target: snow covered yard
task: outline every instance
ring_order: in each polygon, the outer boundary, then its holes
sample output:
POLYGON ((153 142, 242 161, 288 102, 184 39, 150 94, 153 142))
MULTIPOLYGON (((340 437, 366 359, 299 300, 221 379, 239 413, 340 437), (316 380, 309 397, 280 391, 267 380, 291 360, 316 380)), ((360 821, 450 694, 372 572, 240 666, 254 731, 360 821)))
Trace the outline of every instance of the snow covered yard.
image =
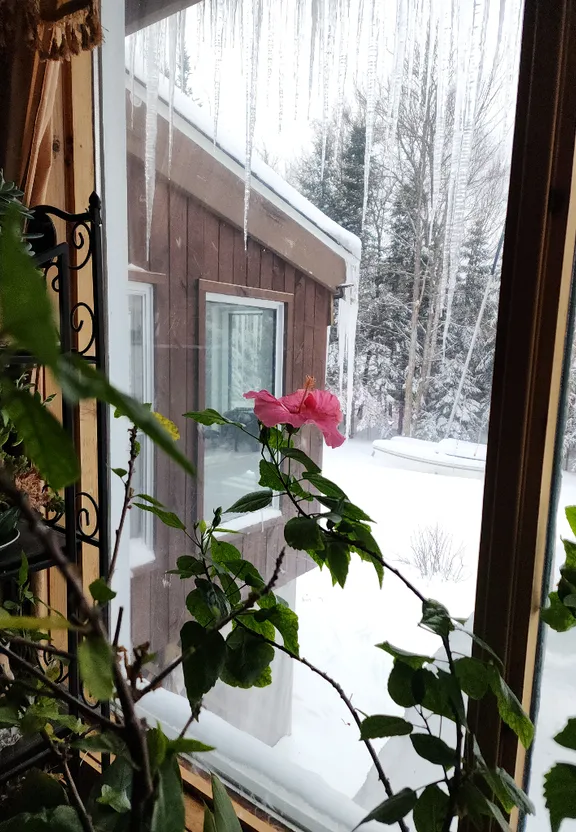
MULTIPOLYGON (((409 650, 435 653, 440 640, 416 626, 420 617, 419 603, 394 575, 388 574, 380 591, 373 567, 353 558, 345 590, 332 586, 328 571, 316 569, 296 580, 296 608, 300 618, 302 655, 339 681, 356 706, 367 713, 403 713, 387 694, 386 681, 393 659, 374 645, 385 640, 409 650)), ((426 594, 444 603, 455 616, 468 617, 473 611, 482 502, 483 481, 384 468, 371 457, 371 443, 350 440, 341 449, 325 451, 324 473, 345 489, 349 497, 375 519, 374 533, 388 561, 411 556, 411 537, 419 526, 439 525, 452 536, 455 549, 462 543, 465 578, 457 583, 437 579, 423 580, 416 569, 400 562, 395 564, 426 594)), ((280 740, 277 747, 288 759, 317 774, 339 792, 354 799, 371 771, 371 760, 343 703, 326 682, 299 664, 294 673, 292 734, 280 740)), ((532 767, 534 784, 530 792, 538 813, 527 822, 529 831, 549 829, 541 793, 544 774, 554 761, 576 758, 551 740, 569 716, 576 715, 576 630, 566 634, 547 633, 541 705, 532 767)), ((406 755, 393 753, 398 769, 393 772, 394 785, 421 786, 429 774, 406 755)), ((558 535, 571 535, 563 514, 565 505, 576 504, 576 475, 564 473, 559 506, 558 535)), ((375 784, 362 791, 362 803, 380 799, 380 786, 375 784)), ((560 541, 557 550, 557 568, 564 558, 560 541)), ((566 822, 566 829, 576 829, 576 822, 566 822)), ((375 741, 379 751, 385 741, 375 741)), ((395 738, 396 746, 406 740, 395 738)))
MULTIPOLYGON (((386 558, 397 565, 426 594, 446 604, 453 614, 462 618, 473 612, 483 481, 384 468, 371 455, 371 443, 352 440, 335 450, 325 449, 324 474, 339 484, 352 500, 375 520, 374 533, 386 558), (423 580, 416 568, 396 561, 411 556, 410 540, 417 528, 437 525, 451 535, 454 550, 462 546, 465 579, 455 584, 441 579, 423 580)), ((328 571, 315 569, 296 580, 296 609, 300 618, 301 654, 337 680, 358 708, 367 713, 399 713, 403 711, 389 698, 385 683, 393 660, 373 645, 386 640, 406 649, 425 652, 438 650, 439 639, 417 627, 421 612, 419 603, 392 573, 386 576, 381 590, 373 567, 353 556, 346 588, 333 587, 328 571)), ((361 787, 372 763, 344 704, 325 681, 300 664, 294 670, 293 732, 277 744, 287 758, 321 775, 332 787, 352 798, 361 787)))

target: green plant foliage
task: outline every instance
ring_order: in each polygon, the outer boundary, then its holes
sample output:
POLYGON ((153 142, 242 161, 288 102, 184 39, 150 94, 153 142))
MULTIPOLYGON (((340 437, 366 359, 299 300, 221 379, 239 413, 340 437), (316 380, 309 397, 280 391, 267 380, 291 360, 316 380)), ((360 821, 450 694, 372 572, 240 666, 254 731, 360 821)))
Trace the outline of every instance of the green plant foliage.
POLYGON ((324 495, 334 498, 338 500, 348 501, 348 497, 340 487, 319 473, 312 472, 308 472, 303 475, 303 479, 307 480, 312 485, 320 492, 324 495))
POLYGON ((241 827, 237 817, 232 803, 223 785, 217 776, 212 774, 211 778, 213 797, 215 832, 241 832, 241 827))
POLYGON ((361 821, 361 825, 370 821, 374 820, 384 824, 389 825, 396 823, 403 818, 413 810, 417 801, 417 796, 416 792, 408 788, 403 788, 394 795, 386 800, 373 810, 361 821))
POLYGON ((103 578, 98 578, 90 584, 89 589, 93 599, 99 603, 104 604, 108 603, 116 597, 116 592, 111 589, 103 578))
POLYGON ((73 807, 61 805, 53 809, 44 809, 40 812, 32 814, 26 813, 16 816, 0 824, 0 832, 48 832, 83 832, 83 828, 77 813, 73 807))
POLYGON ((149 512, 154 515, 166 526, 184 531, 186 530, 186 526, 180 518, 173 512, 165 510, 154 505, 147 505, 143 503, 134 503, 133 505, 141 510, 149 512))
POLYGON ((101 796, 97 800, 98 803, 108 806, 116 812, 121 814, 131 810, 131 805, 125 791, 115 789, 105 783, 102 787, 101 796))
POLYGON ((270 665, 274 657, 274 648, 261 640, 258 636, 238 626, 226 639, 226 650, 224 666, 221 678, 227 684, 234 687, 248 688, 253 686, 264 687, 271 683, 270 665))
POLYGON ((304 467, 307 472, 321 474, 321 470, 317 464, 304 452, 301 449, 292 447, 287 445, 282 445, 280 451, 283 457, 299 463, 304 467))
POLYGON ((78 647, 78 663, 81 678, 91 695, 97 700, 103 702, 109 701, 112 697, 114 689, 113 672, 113 655, 111 647, 104 639, 92 635, 83 639, 78 647))
POLYGON ((208 752, 214 750, 214 748, 199 741, 191 738, 179 737, 173 740, 168 740, 166 750, 168 754, 192 754, 208 752))
POLYGON ((557 632, 565 632, 576 626, 576 618, 570 608, 566 606, 560 599, 557 591, 551 591, 548 596, 549 602, 549 606, 541 610, 541 620, 557 632))
POLYGON ((432 664, 435 660, 431 657, 423 655, 410 653, 399 648, 395 647, 388 642, 383 642, 376 645, 376 646, 388 653, 400 662, 404 663, 415 669, 419 669, 426 663, 432 664))
POLYGON ((568 763, 556 763, 545 776, 544 791, 545 803, 550 815, 551 832, 558 832, 564 819, 576 819, 576 766, 568 763))
POLYGON ((333 580, 333 584, 338 584, 342 587, 344 587, 348 573, 350 561, 350 547, 345 543, 337 539, 331 539, 326 536, 324 539, 324 548, 325 562, 331 574, 333 580))
POLYGON ((438 635, 444 638, 455 629, 448 611, 445 606, 434 600, 429 599, 422 603, 422 614, 421 625, 438 635))
POLYGON ((259 464, 259 470, 260 474, 259 485, 264 488, 268 488, 280 492, 285 492, 285 484, 282 477, 272 462, 262 459, 259 464))
POLYGON ((273 492, 268 489, 265 490, 252 492, 237 500, 232 506, 226 510, 226 513, 247 513, 259 510, 265 508, 271 504, 273 496, 273 492))
POLYGON ((122 739, 116 734, 109 732, 98 732, 80 738, 70 742, 70 747, 76 749, 89 752, 110 754, 130 760, 129 754, 126 746, 122 739))
POLYGON ((219 632, 205 630, 203 626, 197 622, 187 621, 181 629, 180 634, 184 659, 183 664, 184 679, 188 698, 191 703, 196 704, 215 684, 223 669, 226 653, 226 645, 223 638, 219 632))
POLYGON ((186 555, 187 556, 182 556, 177 559, 177 568, 173 570, 169 570, 169 574, 178 574, 181 580, 192 578, 204 573, 205 571, 205 566, 203 561, 198 558, 186 555))
POLYGON ((185 417, 190 419, 201 425, 207 426, 232 424, 240 428, 242 427, 241 423, 230 421, 213 409, 209 408, 202 411, 191 411, 184 414, 185 417))
POLYGON ((417 733, 411 733, 410 740, 414 749, 419 756, 434 764, 446 767, 451 767, 455 765, 457 758, 456 750, 450 748, 441 738, 429 734, 417 733))
POLYGON ((413 725, 409 722, 397 716, 377 715, 372 715, 364 719, 362 723, 360 737, 362 740, 405 735, 410 734, 413 729, 413 725))
POLYGON ((564 747, 576 750, 576 718, 570 718, 566 725, 554 738, 555 742, 556 742, 564 747))
POLYGON ((298 627, 298 615, 285 604, 276 603, 272 606, 266 607, 255 613, 253 617, 257 622, 264 621, 268 621, 279 632, 282 637, 283 643, 287 650, 295 656, 299 656, 298 627))
POLYGON ((388 692, 395 703, 405 708, 412 707, 417 704, 412 685, 415 673, 414 669, 402 661, 395 660, 393 668, 388 679, 388 692))
POLYGON ((233 544, 216 538, 212 538, 211 545, 211 554, 213 562, 217 564, 225 564, 235 560, 240 561, 242 558, 241 552, 233 544))
POLYGON ((449 796, 437 784, 433 784, 426 787, 419 797, 413 810, 413 821, 417 832, 443 832, 445 818, 449 803, 449 796))
POLYGON ((185 824, 185 812, 182 794, 182 783, 177 759, 173 756, 168 756, 160 767, 158 773, 157 792, 152 814, 151 827, 151 832, 167 832, 167 830, 184 830, 185 824))
POLYGON ((488 667, 490 686, 496 697, 500 717, 516 734, 524 747, 528 748, 533 740, 534 732, 534 726, 522 707, 520 702, 501 676, 497 668, 492 665, 488 667))
POLYGON ((576 537, 576 506, 569 506, 565 508, 565 515, 568 522, 570 526, 572 532, 576 537))
POLYGON ((43 476, 54 489, 60 489, 76 481, 80 475, 80 465, 71 438, 49 410, 35 397, 11 384, 6 380, 2 381, 2 398, 3 404, 19 435, 25 443, 27 454, 43 476))
POLYGON ((457 678, 464 693, 476 700, 482 699, 489 689, 489 676, 488 671, 483 662, 471 657, 463 657, 454 661, 454 666, 457 678))
POLYGON ((284 528, 284 537, 288 545, 295 549, 310 552, 317 552, 324 548, 320 529, 315 519, 307 517, 296 516, 287 521, 284 528))

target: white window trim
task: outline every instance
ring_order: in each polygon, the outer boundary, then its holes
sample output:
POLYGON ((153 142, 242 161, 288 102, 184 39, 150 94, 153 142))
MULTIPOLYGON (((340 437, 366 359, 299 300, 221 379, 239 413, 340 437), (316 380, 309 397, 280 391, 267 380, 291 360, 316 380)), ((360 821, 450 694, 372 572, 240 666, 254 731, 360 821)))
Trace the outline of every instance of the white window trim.
MULTIPOLYGON (((128 281, 128 295, 141 297, 143 302, 143 403, 150 403, 154 410, 154 334, 155 330, 154 321, 154 288, 152 284, 138 281, 128 281)), ((149 512, 142 512, 142 519, 145 536, 137 538, 130 537, 129 544, 129 562, 131 570, 153 562, 155 558, 154 547, 154 516, 149 512)), ((153 495, 155 486, 154 477, 154 443, 146 436, 142 436, 138 440, 146 446, 144 480, 144 493, 153 495)))
MULTIPOLYGON (((262 299, 255 297, 230 295, 217 292, 206 292, 206 303, 213 302, 276 310, 274 383, 274 390, 268 391, 279 398, 283 393, 285 339, 285 302, 262 299)), ((281 517, 280 502, 279 496, 275 495, 269 507, 258 512, 247 513, 229 520, 223 519, 222 526, 232 531, 241 531, 281 517)), ((226 536, 223 532, 216 537, 226 536)))

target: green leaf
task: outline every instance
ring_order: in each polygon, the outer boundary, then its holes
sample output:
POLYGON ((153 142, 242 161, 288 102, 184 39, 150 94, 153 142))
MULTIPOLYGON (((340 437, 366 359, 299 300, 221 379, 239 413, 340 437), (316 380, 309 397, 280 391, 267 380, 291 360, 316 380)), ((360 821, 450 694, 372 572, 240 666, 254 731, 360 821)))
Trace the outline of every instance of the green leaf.
POLYGON ((142 503, 134 503, 133 505, 141 510, 149 512, 156 516, 166 526, 184 531, 186 530, 186 526, 180 518, 173 512, 165 510, 153 505, 146 505, 142 503))
POLYGON ((404 788, 386 800, 369 813, 361 822, 358 826, 373 820, 389 825, 396 823, 412 811, 417 801, 417 794, 412 789, 404 788))
POLYGON ((204 813, 203 832, 217 832, 214 815, 213 815, 208 806, 205 806, 204 813))
POLYGON ((229 421, 215 410, 210 408, 208 408, 202 411, 191 411, 184 414, 184 417, 191 419, 197 423, 207 426, 215 425, 238 424, 229 421))
POLYGON ((160 768, 158 774, 157 792, 152 813, 150 832, 184 832, 185 826, 185 816, 184 801, 180 771, 176 757, 168 757, 160 768))
POLYGON ((344 588, 348 573, 350 561, 350 548, 348 544, 336 539, 331 539, 328 535, 324 535, 325 560, 332 577, 334 584, 337 583, 344 588))
POLYGON ((570 718, 565 727, 559 733, 555 735, 554 740, 563 747, 576 750, 576 718, 570 718))
POLYGON ((421 668, 426 663, 434 664, 434 658, 423 655, 410 653, 394 646, 388 642, 384 642, 376 645, 376 646, 393 656, 393 657, 415 669, 421 668))
POLYGON ((35 267, 31 258, 24 248, 21 241, 21 221, 17 207, 10 207, 5 215, 0 242, 0 318, 2 322, 3 334, 11 336, 18 346, 31 353, 40 363, 53 368, 58 360, 59 353, 53 309, 47 292, 46 281, 35 267))
POLYGON ((569 506, 565 508, 565 514, 573 534, 576 535, 576 506, 569 506))
POLYGON ((351 503, 346 499, 337 499, 329 496, 321 495, 316 495, 316 499, 323 505, 327 507, 333 512, 341 517, 349 519, 353 521, 366 522, 374 522, 363 510, 351 503))
POLYGON ((262 459, 259 464, 260 477, 259 481, 259 485, 265 488, 269 488, 275 491, 282 492, 286 491, 285 483, 272 462, 262 459))
POLYGON ((454 661, 454 667, 458 681, 463 691, 473 699, 478 700, 482 699, 488 690, 489 686, 488 672, 484 663, 475 658, 467 657, 463 657, 454 661))
POLYGON ((288 545, 293 548, 299 550, 316 552, 324 548, 320 529, 315 519, 307 517, 302 517, 298 516, 287 521, 284 528, 284 537, 288 545))
POLYGON ((464 712, 463 703, 459 686, 456 680, 449 674, 438 669, 437 675, 424 667, 414 672, 413 688, 422 691, 420 702, 426 710, 455 721, 455 711, 464 720, 464 712))
POLYGON ((498 667, 502 668, 502 661, 492 648, 483 640, 473 632, 466 630, 462 628, 458 628, 462 632, 468 635, 473 641, 493 658, 496 663, 498 667))
POLYGON ((221 583, 223 591, 229 603, 234 606, 241 602, 241 595, 240 590, 235 580, 226 572, 219 573, 219 579, 221 583))
POLYGON ((241 552, 233 545, 228 542, 213 538, 211 542, 211 552, 212 560, 217 564, 223 564, 235 560, 240 560, 242 557, 241 552))
POLYGON ((69 745, 73 748, 90 752, 111 754, 115 756, 130 759, 126 745, 118 735, 110 732, 97 733, 74 740, 69 745))
POLYGON ((274 626, 282 636, 284 647, 294 655, 299 657, 299 644, 298 637, 299 623, 297 614, 287 606, 283 604, 279 604, 267 610, 268 619, 274 626))
POLYGON ((164 761, 166 757, 168 745, 168 739, 159 726, 155 728, 149 728, 146 734, 146 738, 148 750, 149 762, 152 775, 154 776, 164 761))
POLYGON ((434 784, 426 787, 418 799, 413 811, 413 821, 417 832, 443 832, 446 817, 449 807, 449 798, 447 794, 440 789, 438 785, 434 784))
POLYGON ((14 705, 0 705, 0 727, 11 727, 19 724, 20 718, 18 708, 14 705))
POLYGON ((411 733, 413 729, 413 725, 409 722, 397 716, 377 715, 373 715, 364 719, 361 726, 361 740, 385 737, 406 735, 411 733))
POLYGON ((223 672, 221 674, 222 681, 233 687, 249 688, 253 686, 264 686, 271 681, 269 669, 275 653, 274 648, 260 639, 260 637, 240 627, 234 630, 228 637, 226 641, 226 654, 223 672))
POLYGON ((53 776, 37 768, 33 768, 26 775, 24 781, 13 796, 14 802, 13 808, 17 811, 39 812, 43 809, 52 809, 68 803, 65 790, 60 782, 53 776))
POLYGON ((90 635, 83 639, 78 648, 78 661, 80 676, 92 696, 99 701, 109 701, 112 697, 114 689, 113 674, 113 654, 110 645, 102 638, 90 635))
POLYGON ((144 501, 161 508, 165 507, 162 502, 151 496, 143 493, 135 494, 135 498, 144 500, 144 501))
POLYGON ((223 785, 217 776, 213 774, 211 776, 215 824, 217 832, 243 832, 240 823, 235 813, 233 805, 223 785))
POLYGON ((127 812, 131 809, 131 804, 125 791, 117 790, 105 783, 102 787, 101 795, 97 800, 97 802, 103 805, 109 806, 116 812, 120 814, 127 812))
POLYGON ((401 661, 396 660, 388 679, 388 691, 393 701, 397 704, 403 707, 413 707, 416 703, 412 687, 412 683, 415 672, 413 668, 401 661))
MULTIPOLYGON (((65 396, 70 401, 74 402, 84 399, 94 398, 116 408, 121 415, 125 416, 186 472, 192 476, 195 472, 194 467, 179 449, 177 443, 149 408, 113 387, 108 381, 105 376, 78 355, 62 356, 59 362, 57 376, 65 396)), ((49 480, 50 484, 55 487, 53 482, 49 480)))
POLYGON ((56 491, 77 481, 80 475, 80 467, 77 455, 71 438, 50 411, 42 405, 38 399, 25 390, 17 388, 4 378, 2 384, 3 403, 11 418, 18 434, 25 443, 27 455, 39 470, 43 477, 56 491))
POLYGON ((422 603, 422 618, 420 624, 441 637, 447 637, 450 632, 454 630, 454 626, 452 622, 448 611, 444 605, 432 599, 428 599, 422 603))
POLYGON ((112 472, 121 479, 125 476, 126 476, 128 472, 126 469, 117 467, 118 468, 112 468, 112 472))
POLYGON ((534 814, 535 809, 531 801, 522 789, 518 787, 514 780, 505 769, 498 767, 495 769, 489 769, 484 765, 480 765, 481 773, 489 787, 494 793, 508 814, 516 806, 523 812, 527 814, 534 814))
POLYGON ((222 589, 216 584, 204 578, 196 578, 195 582, 196 588, 200 591, 207 606, 214 618, 219 619, 227 615, 230 611, 230 607, 226 597, 222 589))
MULTIPOLYGON (((23 551, 21 554, 21 564, 19 570, 17 583, 19 588, 23 588, 28 581, 29 573, 29 566, 28 559, 23 551)), ((16 509, 16 517, 20 516, 19 515, 19 509, 16 509)))
POLYGON ((528 748, 533 740, 534 732, 534 727, 528 716, 524 711, 520 702, 504 680, 495 666, 489 665, 488 670, 490 687, 496 696, 499 714, 501 718, 515 733, 524 747, 528 748))
POLYGON ((215 619, 215 615, 208 605, 204 594, 198 589, 194 589, 186 596, 186 607, 190 613, 202 627, 206 627, 213 623, 215 619))
POLYGON ((267 488, 266 490, 251 492, 244 496, 234 503, 231 507, 227 509, 225 513, 248 513, 262 509, 271 504, 273 496, 273 492, 267 488))
POLYGON ((556 763, 544 777, 544 791, 545 803, 550 815, 550 821, 552 832, 558 832, 564 819, 576 819, 576 765, 564 763, 556 763))
POLYGON ((226 653, 226 645, 220 633, 216 631, 206 631, 199 623, 188 621, 181 628, 180 635, 184 657, 183 664, 184 679, 189 702, 193 705, 197 704, 205 693, 212 689, 222 671, 226 653))
POLYGON ((485 803, 488 811, 490 815, 494 818, 500 827, 504 832, 511 832, 511 828, 508 823, 498 806, 491 801, 485 798, 485 803))
POLYGON ((347 496, 340 487, 319 473, 308 472, 303 475, 303 478, 311 483, 318 491, 327 496, 341 500, 348 501, 347 496))
POLYGON ((541 620, 557 632, 565 632, 576 626, 576 618, 574 614, 560 599, 557 591, 552 591, 548 596, 550 604, 541 611, 541 620))
POLYGON ((11 615, 4 610, 0 609, 0 630, 46 631, 51 630, 56 630, 75 629, 75 626, 65 618, 58 615, 43 617, 11 615))
POLYGON ((197 576, 205 573, 205 564, 201 559, 185 555, 187 556, 182 556, 177 559, 177 570, 170 570, 170 574, 178 574, 182 580, 197 576))
POLYGON ((117 593, 111 589, 103 578, 98 578, 90 584, 89 589, 93 599, 99 603, 104 604, 115 598, 117 593))
POLYGON ((576 543, 570 540, 562 538, 562 541, 564 548, 566 556, 566 560, 564 566, 568 568, 572 568, 576 567, 576 543))
POLYGON ((308 472, 315 473, 321 473, 320 467, 306 454, 300 449, 287 446, 283 446, 279 449, 284 457, 294 460, 302 465, 308 472))
POLYGON ((167 753, 182 754, 204 753, 214 750, 214 748, 192 738, 180 737, 173 740, 169 740, 167 744, 167 753))
POLYGON ((424 759, 436 765, 441 765, 446 767, 450 767, 454 766, 457 760, 457 755, 455 750, 451 748, 440 738, 432 735, 419 733, 415 734, 411 734, 410 739, 417 754, 424 759))
POLYGON ((248 561, 243 559, 240 560, 236 559, 218 564, 227 570, 232 576, 236 580, 242 581, 252 588, 262 589, 266 584, 255 566, 248 561))

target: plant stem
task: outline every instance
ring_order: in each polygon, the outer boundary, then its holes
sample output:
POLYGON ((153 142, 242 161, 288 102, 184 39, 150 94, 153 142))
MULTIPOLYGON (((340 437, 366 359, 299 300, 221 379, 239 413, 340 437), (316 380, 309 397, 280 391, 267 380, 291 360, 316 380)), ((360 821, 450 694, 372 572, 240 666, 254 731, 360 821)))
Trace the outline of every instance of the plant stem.
POLYGON ((82 826, 85 832, 95 832, 91 819, 84 805, 73 778, 65 755, 55 744, 46 731, 42 731, 43 735, 50 747, 52 751, 60 760, 64 773, 65 778, 71 795, 72 801, 77 811, 82 826))
MULTIPOLYGON (((283 548, 276 560, 275 568, 270 580, 262 589, 251 591, 244 602, 238 607, 211 627, 207 628, 207 632, 221 630, 228 624, 244 613, 251 607, 261 598, 270 593, 277 581, 280 573, 285 554, 285 549, 283 548)), ((137 696, 138 700, 155 689, 175 670, 179 667, 181 663, 195 652, 195 648, 192 648, 179 656, 168 665, 143 688, 139 691, 137 696)))
MULTIPOLYGON (((239 620, 238 624, 257 638, 289 656, 296 661, 304 665, 331 685, 343 701, 361 732, 362 721, 355 707, 338 682, 303 657, 297 655, 284 646, 250 629, 239 620)), ((367 739, 362 739, 372 759, 375 768, 389 798, 395 795, 372 743, 367 739)), ((398 823, 403 832, 408 832, 408 828, 402 819, 398 823)))
POLYGON ((64 650, 57 648, 51 644, 47 644, 44 642, 37 642, 21 637, 14 637, 10 636, 9 641, 10 645, 18 645, 36 650, 39 652, 49 653, 66 659, 72 661, 74 658, 72 654, 64 650))
MULTIPOLYGON (((462 760, 463 738, 462 724, 458 710, 454 705, 452 707, 456 729, 456 759, 452 787, 449 791, 449 800, 446 814, 443 825, 443 832, 450 832, 451 822, 455 812, 457 797, 462 777, 462 760)), ((456 672, 448 634, 442 637, 442 643, 444 647, 449 665, 450 673, 454 679, 457 679, 456 672)))
POLYGON ((107 576, 107 582, 110 586, 115 569, 119 553, 121 540, 124 526, 127 514, 132 498, 132 491, 131 487, 137 455, 136 439, 137 433, 137 426, 132 426, 129 431, 129 438, 130 454, 128 464, 128 469, 124 486, 124 498, 120 518, 119 525, 116 531, 114 548, 107 576))

